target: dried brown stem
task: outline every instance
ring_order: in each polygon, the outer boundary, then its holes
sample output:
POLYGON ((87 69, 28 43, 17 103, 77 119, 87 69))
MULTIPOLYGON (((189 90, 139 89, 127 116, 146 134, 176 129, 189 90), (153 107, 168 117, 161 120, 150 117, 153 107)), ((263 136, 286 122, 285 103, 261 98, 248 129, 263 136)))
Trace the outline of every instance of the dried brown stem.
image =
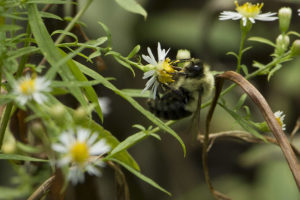
POLYGON ((216 93, 208 115, 206 123, 207 138, 204 138, 204 143, 208 142, 209 125, 215 108, 217 103, 217 101, 221 91, 224 79, 228 79, 234 82, 240 86, 248 95, 258 107, 269 127, 276 139, 287 161, 299 190, 300 192, 300 167, 297 160, 296 156, 286 136, 278 122, 275 117, 270 107, 267 102, 258 90, 248 81, 241 75, 233 71, 229 71, 224 73, 217 76, 216 79, 216 93))
POLYGON ((56 175, 54 175, 49 178, 37 188, 37 190, 26 200, 38 200, 42 198, 47 192, 49 192, 50 189, 56 177, 54 176, 56 175))
POLYGON ((298 118, 295 126, 290 135, 290 141, 291 143, 293 139, 295 134, 297 133, 300 128, 300 118, 298 118))
MULTIPOLYGON (((252 134, 245 131, 237 130, 233 130, 229 131, 225 131, 214 133, 210 133, 209 136, 209 140, 211 144, 214 140, 222 138, 232 138, 237 139, 250 143, 265 143, 265 141, 259 138, 252 135, 252 134)), ((266 136, 264 136, 265 140, 272 144, 279 145, 277 141, 274 137, 266 136)), ((296 155, 300 157, 300 152, 297 148, 297 147, 292 144, 291 145, 291 146, 296 155)), ((202 143, 204 142, 204 136, 200 134, 199 134, 197 139, 202 143)))

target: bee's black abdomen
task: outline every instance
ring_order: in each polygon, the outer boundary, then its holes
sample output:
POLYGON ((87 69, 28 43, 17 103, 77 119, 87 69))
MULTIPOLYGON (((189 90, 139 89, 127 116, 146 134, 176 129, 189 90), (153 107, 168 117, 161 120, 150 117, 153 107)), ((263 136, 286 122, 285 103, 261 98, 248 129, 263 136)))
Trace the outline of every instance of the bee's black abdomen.
POLYGON ((177 90, 179 91, 170 91, 163 96, 159 99, 150 99, 148 102, 149 110, 158 117, 161 118, 169 120, 175 120, 183 118, 188 116, 192 114, 191 112, 185 109, 185 105, 189 100, 190 96, 186 94, 182 94, 185 92, 181 90, 177 90))

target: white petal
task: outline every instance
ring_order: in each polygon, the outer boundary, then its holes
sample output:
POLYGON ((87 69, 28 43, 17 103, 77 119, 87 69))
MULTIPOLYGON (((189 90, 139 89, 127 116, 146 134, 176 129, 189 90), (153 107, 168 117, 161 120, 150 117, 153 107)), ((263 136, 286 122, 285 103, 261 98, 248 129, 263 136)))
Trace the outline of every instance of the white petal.
POLYGON ((67 178, 67 179, 71 181, 73 185, 75 185, 79 182, 83 182, 84 180, 84 172, 81 170, 82 169, 76 166, 72 166, 69 171, 67 178))
POLYGON ((278 17, 274 17, 274 15, 278 14, 276 13, 271 13, 270 12, 266 13, 260 14, 255 17, 256 20, 265 21, 273 21, 277 19, 278 19, 278 17))
POLYGON ((155 82, 153 87, 152 90, 153 97, 155 100, 157 92, 157 91, 159 84, 159 82, 155 82))
POLYGON ((91 147, 90 148, 90 155, 101 155, 106 153, 110 151, 111 147, 108 145, 104 139, 102 139, 96 143, 91 147))
POLYGON ((55 143, 56 144, 52 144, 52 149, 57 152, 62 153, 67 153, 68 152, 68 148, 65 146, 61 144, 55 143))
POLYGON ((245 17, 242 18, 243 24, 243 26, 246 26, 247 24, 247 18, 245 17))
POLYGON ((70 144, 73 144, 75 141, 74 135, 69 131, 65 132, 64 132, 60 135, 59 140, 60 142, 68 147, 72 145, 70 144))
POLYGON ((66 156, 62 158, 57 162, 58 166, 59 167, 65 166, 70 164, 68 163, 71 163, 72 158, 70 156, 66 156))
POLYGON ((156 77, 154 76, 152 76, 151 79, 148 80, 146 84, 146 86, 143 90, 143 92, 147 90, 155 83, 156 79, 156 77))
POLYGON ((102 174, 99 169, 98 169, 92 165, 91 164, 86 166, 86 170, 88 174, 97 176, 101 176, 102 174))
POLYGON ((87 129, 81 128, 77 128, 77 140, 81 142, 86 142, 88 137, 90 136, 90 131, 87 129))
MULTIPOLYGON (((154 56, 153 55, 151 50, 148 46, 147 50, 150 57, 152 61, 155 61, 157 63, 154 56)), ((151 64, 151 63, 150 62, 150 64, 151 64)))
POLYGON ((154 60, 149 57, 150 56, 142 55, 143 59, 150 64, 155 65, 157 65, 157 63, 155 59, 154 60))
POLYGON ((253 25, 255 22, 254 18, 250 17, 251 18, 248 18, 253 25))
POLYGON ((98 134, 96 133, 95 133, 91 134, 91 135, 87 142, 88 146, 92 146, 95 142, 98 137, 98 134))
POLYGON ((219 20, 227 20, 231 19, 233 20, 237 20, 242 18, 242 15, 241 14, 237 12, 228 11, 225 11, 221 12, 221 13, 219 17, 219 20))
POLYGON ((144 79, 150 78, 149 77, 154 75, 156 71, 157 70, 152 70, 145 72, 143 76, 143 80, 144 79))

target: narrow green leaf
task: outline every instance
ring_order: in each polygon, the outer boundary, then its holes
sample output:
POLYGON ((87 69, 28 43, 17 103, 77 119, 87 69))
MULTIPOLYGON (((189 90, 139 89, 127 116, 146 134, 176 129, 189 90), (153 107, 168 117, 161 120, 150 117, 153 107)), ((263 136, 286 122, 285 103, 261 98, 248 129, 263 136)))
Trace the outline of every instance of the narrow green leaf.
POLYGON ((18 49, 13 51, 9 51, 8 54, 8 60, 12 60, 27 54, 29 54, 39 51, 39 48, 33 46, 29 46, 27 47, 20 48, 18 49))
POLYGON ((109 158, 114 157, 114 155, 125 150, 126 150, 135 144, 144 139, 144 138, 149 136, 149 134, 145 134, 147 133, 141 131, 141 132, 136 133, 128 137, 123 141, 116 146, 110 153, 107 157, 109 158))
POLYGON ((0 160, 18 160, 25 161, 40 162, 48 162, 48 160, 40 159, 32 157, 22 155, 14 154, 0 154, 0 160))
POLYGON ((243 64, 242 66, 241 64, 241 68, 246 76, 248 75, 248 70, 247 66, 243 64))
POLYGON ((147 13, 141 5, 139 4, 134 0, 115 0, 121 7, 130 12, 142 15, 146 20, 147 17, 147 13))
POLYGON ((244 53, 252 48, 251 46, 247 47, 242 50, 242 53, 244 53))
POLYGON ((146 131, 145 127, 139 124, 134 124, 132 127, 136 128, 142 131, 146 131))
POLYGON ((63 21, 63 19, 57 15, 56 15, 52 13, 40 11, 40 16, 43 18, 55 19, 58 20, 63 21))
POLYGON ((126 95, 132 97, 148 98, 149 98, 150 94, 150 92, 148 91, 144 91, 144 93, 142 89, 122 89, 121 91, 126 95))
POLYGON ((100 51, 96 51, 92 53, 91 53, 88 58, 91 59, 92 59, 101 55, 101 52, 100 51))
MULTIPOLYGON (((98 100, 98 96, 96 92, 95 91, 92 86, 86 86, 84 87, 86 94, 86 96, 88 100, 95 104, 95 111, 96 111, 98 115, 102 122, 103 120, 103 116, 101 108, 98 100)), ((75 78, 79 81, 88 81, 88 80, 85 76, 80 70, 77 65, 72 61, 74 60, 68 60, 68 62, 67 62, 70 69, 75 78)), ((64 56, 67 54, 62 51, 61 52, 64 56)))
POLYGON ((155 182, 151 179, 142 174, 138 171, 129 166, 121 161, 113 158, 111 159, 109 159, 119 164, 129 171, 130 172, 142 180, 156 188, 170 196, 171 196, 171 193, 166 190, 160 186, 155 182))
POLYGON ((291 31, 286 34, 288 35, 294 35, 298 37, 300 37, 300 33, 293 31, 291 31))
POLYGON ((133 69, 130 65, 131 64, 129 64, 124 61, 120 59, 116 56, 114 56, 115 60, 122 65, 129 69, 133 74, 134 77, 135 75, 135 73, 133 69))
POLYGON ((185 157, 186 153, 186 148, 182 140, 177 134, 177 133, 168 126, 158 118, 142 106, 131 97, 127 95, 120 90, 118 89, 112 84, 99 74, 83 65, 77 62, 76 63, 77 65, 82 72, 96 80, 102 80, 102 85, 110 89, 122 97, 127 101, 136 109, 140 112, 147 118, 162 129, 163 130, 167 132, 177 139, 180 144, 181 144, 184 154, 185 157))
POLYGON ((245 101, 247 97, 247 94, 246 93, 242 95, 241 96, 236 105, 234 108, 235 111, 241 110, 240 109, 244 104, 245 101))
POLYGON ((1 24, 0 27, 0 32, 15 31, 22 29, 22 27, 17 25, 9 24, 1 24))
POLYGON ((281 64, 277 64, 269 73, 267 79, 269 82, 271 78, 273 76, 275 72, 281 69, 282 65, 281 64))
POLYGON ((56 34, 63 34, 71 37, 75 40, 75 44, 78 43, 78 39, 76 35, 70 32, 63 30, 56 30, 52 32, 51 35, 52 36, 56 34))
POLYGON ((91 81, 53 81, 51 82, 51 86, 56 87, 65 87, 67 84, 68 88, 77 87, 83 87, 96 85, 102 82, 98 80, 93 80, 91 81))
POLYGON ((107 26, 103 23, 99 21, 98 22, 101 26, 105 32, 107 36, 107 39, 108 47, 111 47, 111 34, 107 26))
POLYGON ((28 4, 65 4, 69 2, 65 0, 26 0, 28 1, 24 1, 28 4))
MULTIPOLYGON (((71 73, 68 64, 71 62, 64 63, 63 57, 56 46, 55 45, 46 28, 41 17, 40 16, 36 4, 28 4, 28 17, 30 26, 35 39, 40 49, 47 60, 51 65, 52 66, 57 66, 57 65, 59 61, 63 62, 62 66, 61 66, 59 71, 60 75, 64 81, 73 80, 74 78, 71 73)), ((85 98, 80 89, 81 88, 72 88, 74 89, 69 92, 79 101, 81 105, 86 106, 87 106, 87 102, 85 98)))
POLYGON ((265 38, 259 37, 252 37, 248 38, 248 40, 257 42, 262 43, 269 45, 273 47, 276 47, 276 44, 269 40, 265 38))
POLYGON ((235 57, 237 59, 238 59, 238 55, 234 52, 227 52, 226 55, 231 55, 235 57))
POLYGON ((129 59, 135 56, 140 50, 140 45, 136 45, 138 46, 135 46, 133 50, 131 51, 127 57, 129 59))

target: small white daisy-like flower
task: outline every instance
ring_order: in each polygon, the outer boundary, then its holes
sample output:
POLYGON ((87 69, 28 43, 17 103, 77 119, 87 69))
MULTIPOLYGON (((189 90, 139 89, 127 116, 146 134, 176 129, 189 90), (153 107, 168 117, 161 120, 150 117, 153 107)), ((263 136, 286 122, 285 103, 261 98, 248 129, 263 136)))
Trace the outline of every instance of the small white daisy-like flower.
POLYGON ((174 81, 172 78, 172 74, 174 71, 170 63, 171 62, 169 58, 166 58, 167 55, 170 49, 166 51, 165 49, 161 49, 161 46, 159 42, 158 43, 157 51, 158 55, 158 60, 156 60, 150 48, 149 47, 147 48, 149 56, 147 55, 142 55, 143 59, 147 62, 149 63, 150 70, 144 73, 143 79, 149 79, 146 84, 146 86, 143 91, 145 91, 151 88, 151 95, 154 99, 156 96, 158 87, 160 83, 169 83, 174 81))
POLYGON ((274 115, 280 126, 281 126, 283 131, 287 130, 286 129, 286 124, 284 124, 284 120, 285 116, 282 111, 276 111, 274 114, 274 115))
POLYGON ((50 85, 51 83, 52 82, 43 77, 36 77, 28 75, 27 75, 23 77, 22 77, 14 83, 13 90, 13 94, 17 95, 16 100, 20 105, 25 105, 28 101, 33 100, 40 104, 44 103, 47 99, 46 94, 45 96, 44 92, 50 92, 51 90, 50 85))
POLYGON ((255 20, 266 21, 273 21, 279 18, 275 16, 277 13, 272 13, 270 12, 261 14, 261 8, 263 7, 263 3, 252 4, 248 2, 247 2, 240 6, 237 2, 238 1, 235 1, 236 7, 236 11, 238 12, 226 11, 221 12, 220 17, 219 15, 219 20, 230 20, 228 19, 237 20, 242 19, 244 27, 245 25, 246 27, 248 19, 251 23, 255 23, 255 20))
POLYGON ((296 10, 298 11, 298 16, 300 16, 300 9, 296 10))
POLYGON ((94 133, 93 135, 90 130, 83 128, 79 127, 75 130, 71 129, 66 131, 61 134, 59 138, 59 142, 52 145, 52 149, 57 152, 62 154, 62 158, 56 162, 59 167, 70 165, 70 169, 66 179, 70 180, 74 185, 80 182, 84 182, 84 173, 86 172, 92 175, 100 176, 101 174, 100 170, 96 167, 103 167, 104 163, 99 158, 104 154, 108 153, 111 148, 104 139, 97 141, 98 134, 94 133))

